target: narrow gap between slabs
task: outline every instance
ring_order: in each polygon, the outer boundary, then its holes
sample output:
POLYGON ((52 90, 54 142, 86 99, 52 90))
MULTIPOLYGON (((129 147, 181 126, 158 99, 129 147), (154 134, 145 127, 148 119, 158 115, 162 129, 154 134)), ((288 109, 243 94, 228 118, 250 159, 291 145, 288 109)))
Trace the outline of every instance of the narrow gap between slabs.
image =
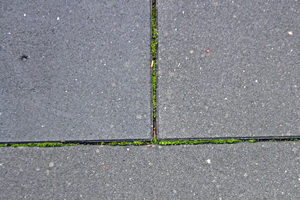
POLYGON ((197 140, 173 140, 151 141, 116 141, 110 142, 104 141, 106 142, 96 141, 80 141, 54 142, 56 141, 48 142, 44 142, 40 141, 41 143, 38 142, 34 143, 28 143, 24 142, 16 143, 0 143, 0 147, 59 147, 66 146, 89 145, 95 145, 118 146, 146 146, 150 147, 153 145, 163 145, 161 146, 170 145, 189 145, 220 144, 224 144, 245 143, 268 142, 300 142, 300 138, 295 136, 294 138, 283 137, 265 138, 246 138, 242 139, 232 138, 215 139, 197 140))
POLYGON ((156 4, 156 0, 152 0, 152 45, 151 43, 152 59, 151 65, 152 71, 152 76, 153 90, 152 94, 153 94, 153 136, 153 142, 157 142, 157 133, 156 114, 157 104, 156 99, 157 79, 157 67, 156 62, 158 42, 157 44, 158 37, 157 26, 157 15, 156 4))

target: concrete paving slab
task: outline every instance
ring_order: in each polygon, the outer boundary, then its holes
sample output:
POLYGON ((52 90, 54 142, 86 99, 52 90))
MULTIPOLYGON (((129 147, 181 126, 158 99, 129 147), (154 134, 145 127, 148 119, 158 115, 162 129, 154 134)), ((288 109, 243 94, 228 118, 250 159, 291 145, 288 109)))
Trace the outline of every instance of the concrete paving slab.
POLYGON ((151 4, 150 0, 128 1, 115 0, 103 1, 90 0, 76 1, 30 1, 25 3, 13 0, 1 2, 0 18, 1 36, 0 50, 1 54, 0 69, 0 142, 84 140, 151 139, 152 112, 151 107, 151 92, 152 88, 150 67, 151 19, 151 4))
POLYGON ((265 143, 246 143, 219 145, 171 146, 139 146, 110 147, 106 146, 82 146, 54 148, 30 148, 26 147, 20 148, 0 148, 0 186, 2 199, 95 199, 219 199, 300 199, 300 179, 299 167, 300 157, 300 142, 267 142, 265 143))
POLYGON ((158 134, 160 138, 200 138, 233 137, 286 136, 299 136, 300 128, 300 100, 299 96, 300 80, 299 60, 300 22, 300 4, 296 1, 219 1, 203 1, 195 0, 187 2, 180 0, 157 0, 158 16, 158 31, 159 35, 158 46, 158 107, 158 134))

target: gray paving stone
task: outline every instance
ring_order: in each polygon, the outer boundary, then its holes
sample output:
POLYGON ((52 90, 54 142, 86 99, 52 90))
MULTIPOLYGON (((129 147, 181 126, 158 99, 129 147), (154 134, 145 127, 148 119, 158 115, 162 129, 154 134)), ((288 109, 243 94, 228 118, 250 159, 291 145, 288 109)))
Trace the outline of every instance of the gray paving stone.
POLYGON ((114 0, 104 1, 89 0, 77 1, 34 1, 22 2, 13 0, 1 2, 0 16, 1 38, 0 50, 1 54, 0 66, 0 142, 76 140, 143 139, 151 139, 151 128, 152 120, 151 101, 150 42, 151 4, 149 0, 129 1, 114 0))
POLYGON ((299 171, 300 157, 300 142, 269 142, 267 143, 243 143, 228 145, 167 146, 138 147, 134 146, 115 147, 87 146, 52 148, 0 148, 0 179, 1 199, 105 199, 224 199, 300 199, 300 175, 299 171))
POLYGON ((158 44, 158 85, 158 134, 160 138, 200 138, 233 137, 286 136, 299 136, 300 126, 299 94, 300 82, 299 58, 300 36, 300 4, 296 1, 261 1, 257 0, 249 1, 203 1, 195 0, 187 2, 180 0, 157 0, 159 37, 158 44), (205 53, 208 48, 211 53, 205 53))

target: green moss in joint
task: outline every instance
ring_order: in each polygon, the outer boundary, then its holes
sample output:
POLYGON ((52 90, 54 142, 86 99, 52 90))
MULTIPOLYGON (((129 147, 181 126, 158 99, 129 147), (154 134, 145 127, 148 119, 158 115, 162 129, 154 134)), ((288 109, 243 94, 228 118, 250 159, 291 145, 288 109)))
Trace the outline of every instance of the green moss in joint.
POLYGON ((157 48, 158 44, 157 39, 158 41, 157 23, 157 17, 156 6, 156 2, 157 1, 153 0, 152 5, 152 41, 151 48, 152 54, 153 68, 153 75, 152 73, 153 79, 153 115, 154 121, 156 118, 156 97, 157 79, 156 68, 156 64, 157 48))
POLYGON ((115 146, 121 143, 119 142, 110 142, 112 143, 107 143, 108 145, 115 146))
MULTIPOLYGON (((117 142, 112 142, 104 143, 106 142, 87 144, 88 145, 104 145, 117 146, 121 146, 136 145, 134 146, 148 145, 152 144, 153 145, 195 145, 208 143, 215 144, 230 144, 244 142, 251 142, 251 143, 255 142, 259 142, 260 140, 255 139, 245 140, 229 139, 225 140, 196 140, 176 141, 157 141, 157 137, 154 137, 153 141, 149 142, 143 141, 125 142, 127 141, 117 142)), ((69 146, 82 145, 78 143, 51 143, 47 142, 45 143, 37 143, 17 144, 10 144, 12 145, 4 144, 0 144, 0 147, 10 147, 8 146, 15 147, 56 147, 69 146)), ((299 139, 273 139, 268 141, 277 141, 275 142, 282 141, 299 141, 299 139)))
POLYGON ((255 142, 258 142, 258 140, 254 139, 250 140, 247 141, 253 143, 255 142))
POLYGON ((140 146, 140 145, 149 144, 149 142, 146 142, 137 141, 133 142, 133 145, 140 146))
POLYGON ((44 143, 30 143, 18 144, 6 145, 8 144, 0 145, 0 147, 9 147, 7 146, 16 147, 55 147, 70 146, 81 145, 78 143, 53 143, 48 142, 44 143))

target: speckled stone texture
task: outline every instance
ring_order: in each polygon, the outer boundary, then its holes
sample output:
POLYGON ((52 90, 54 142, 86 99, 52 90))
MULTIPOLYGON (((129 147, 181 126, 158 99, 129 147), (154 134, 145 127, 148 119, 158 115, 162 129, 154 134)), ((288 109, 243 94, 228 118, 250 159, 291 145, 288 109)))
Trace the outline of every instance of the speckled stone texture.
POLYGON ((115 199, 214 199, 218 200, 231 199, 300 199, 300 174, 299 170, 300 158, 300 142, 268 142, 266 143, 246 143, 219 145, 161 146, 126 146, 122 147, 83 146, 52 148, 0 148, 0 183, 1 199, 115 199))
POLYGON ((235 137, 300 136, 300 98, 299 91, 300 85, 299 54, 300 46, 300 1, 262 1, 258 0, 246 1, 206 1, 194 0, 190 1, 176 0, 157 0, 159 37, 158 44, 158 135, 160 139, 173 138, 200 138, 235 137), (209 49, 210 53, 205 52, 209 49))
POLYGON ((45 1, 18 1, 14 0, 0 2, 0 30, 0 142, 85 140, 152 139, 151 80, 150 66, 151 62, 150 46, 151 42, 151 4, 150 0, 126 1, 121 0, 45 1))

